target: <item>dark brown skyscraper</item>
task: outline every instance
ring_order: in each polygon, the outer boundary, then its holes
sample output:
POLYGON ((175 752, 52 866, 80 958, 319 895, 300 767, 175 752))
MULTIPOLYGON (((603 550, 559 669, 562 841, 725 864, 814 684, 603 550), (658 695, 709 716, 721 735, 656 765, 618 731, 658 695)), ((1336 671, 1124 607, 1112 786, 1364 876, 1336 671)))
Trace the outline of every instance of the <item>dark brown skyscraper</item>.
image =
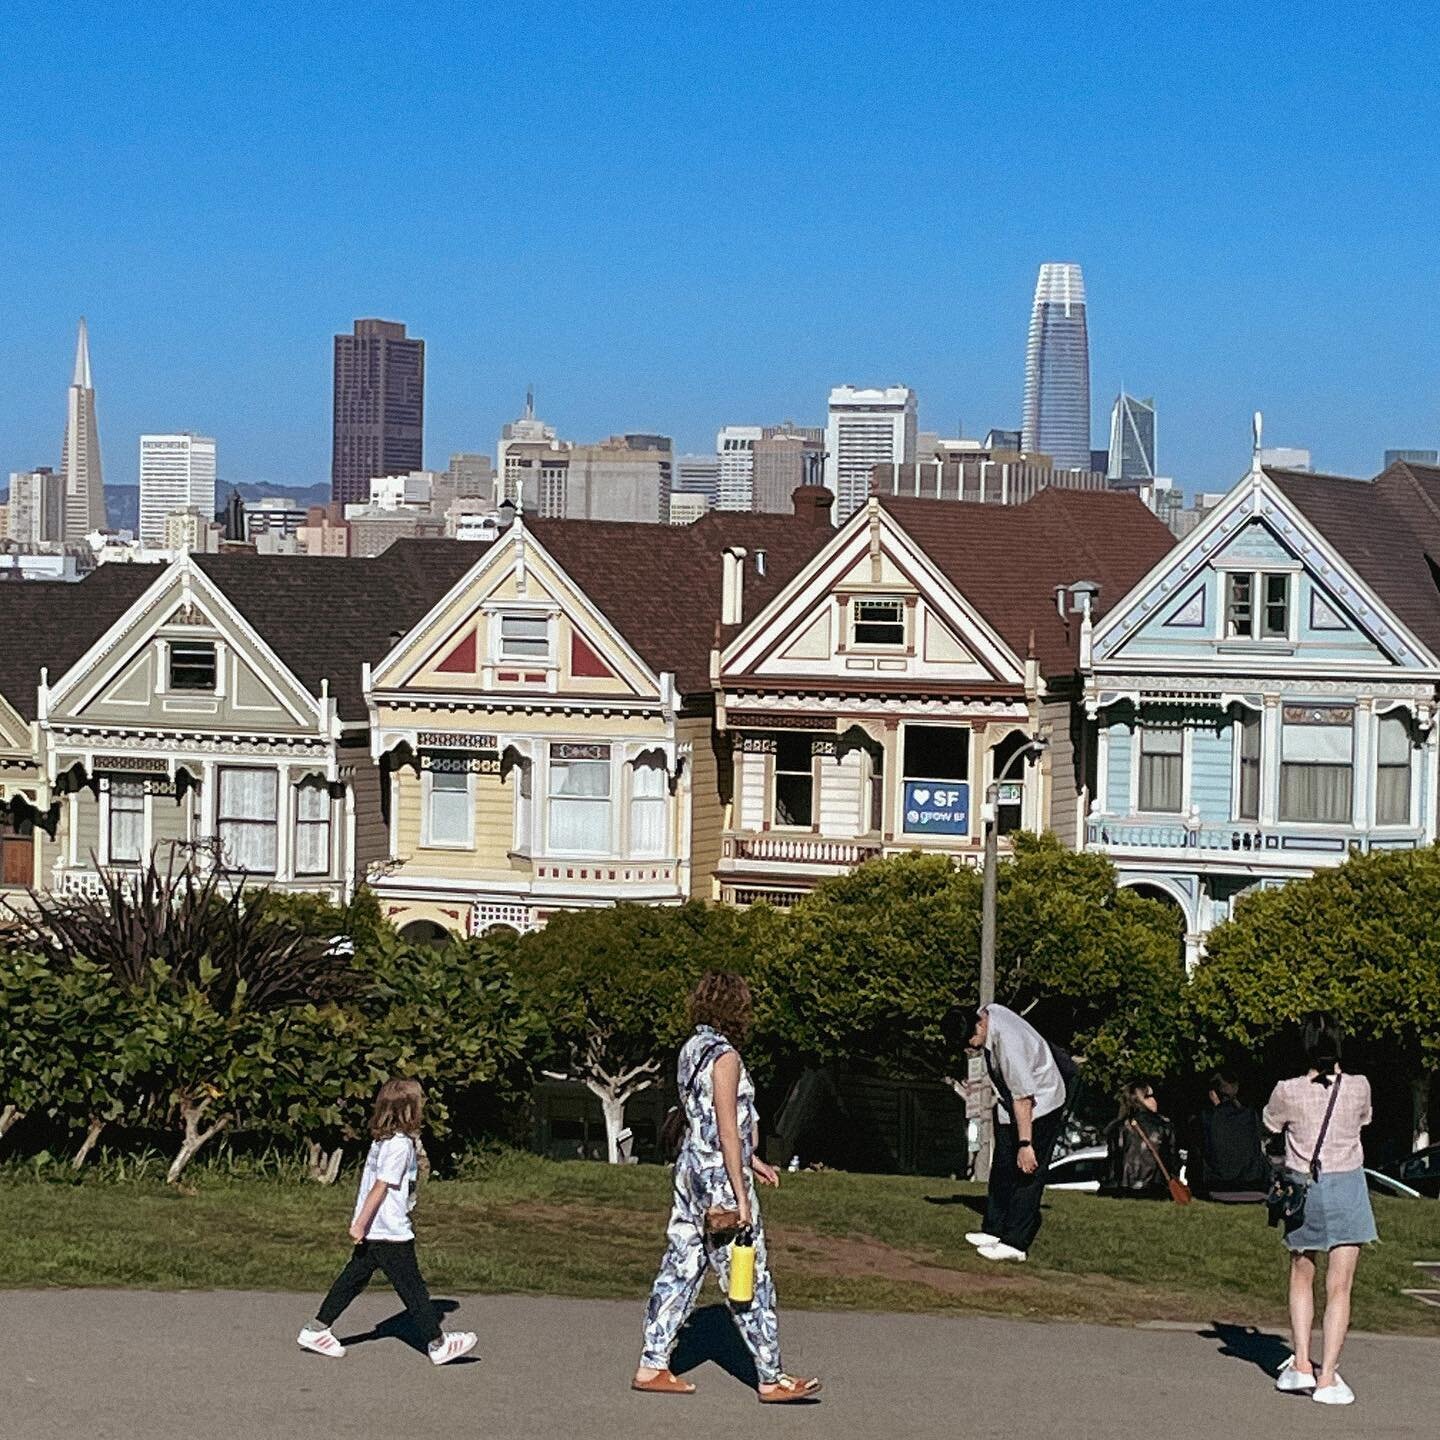
POLYGON ((353 335, 334 336, 334 394, 332 472, 332 500, 341 503, 365 502, 369 497, 369 481, 376 477, 423 469, 424 340, 407 337, 404 324, 372 319, 356 320, 353 335))

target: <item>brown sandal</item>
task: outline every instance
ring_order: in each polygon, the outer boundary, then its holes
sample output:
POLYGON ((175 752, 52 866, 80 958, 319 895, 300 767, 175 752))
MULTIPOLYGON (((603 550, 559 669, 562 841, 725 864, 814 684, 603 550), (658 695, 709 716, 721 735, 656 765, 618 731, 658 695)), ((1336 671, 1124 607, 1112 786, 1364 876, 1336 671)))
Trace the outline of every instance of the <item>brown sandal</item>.
POLYGON ((783 1374, 771 1389, 771 1393, 766 1394, 766 1387, 761 1387, 758 1393, 759 1403, 786 1403, 808 1399, 818 1393, 822 1387, 821 1382, 818 1378, 797 1379, 783 1374))
POLYGON ((693 1394, 696 1388, 692 1383, 679 1379, 668 1369, 664 1369, 648 1380, 632 1379, 631 1389, 639 1392, 661 1394, 693 1394))

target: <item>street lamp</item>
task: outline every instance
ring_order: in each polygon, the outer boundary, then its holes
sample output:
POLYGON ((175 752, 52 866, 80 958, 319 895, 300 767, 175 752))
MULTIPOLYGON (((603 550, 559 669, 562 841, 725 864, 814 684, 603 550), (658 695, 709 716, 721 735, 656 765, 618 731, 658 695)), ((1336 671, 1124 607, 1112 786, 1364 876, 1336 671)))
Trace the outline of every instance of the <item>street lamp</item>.
MULTIPOLYGON (((993 776, 987 787, 982 815, 984 830, 980 988, 979 1003, 981 1008, 994 1002, 995 995, 995 948, 998 848, 998 823, 997 809, 1000 790, 1019 761, 1035 764, 1048 745, 1048 739, 1032 734, 1009 758, 999 773, 993 776)), ((979 1149, 976 1165, 976 1177, 988 1181, 993 1145, 993 1098, 988 1073, 982 1065, 979 1074, 982 1109, 979 1118, 979 1149)))

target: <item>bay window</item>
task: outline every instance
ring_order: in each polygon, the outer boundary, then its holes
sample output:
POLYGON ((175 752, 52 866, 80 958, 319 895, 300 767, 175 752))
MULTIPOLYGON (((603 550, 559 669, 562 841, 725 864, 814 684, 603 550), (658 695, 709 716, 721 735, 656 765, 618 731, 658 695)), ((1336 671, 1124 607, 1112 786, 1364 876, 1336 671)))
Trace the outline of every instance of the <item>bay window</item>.
POLYGON ((274 874, 277 866, 278 846, 278 771, 271 769, 221 767, 218 773, 218 834, 223 862, 227 868, 257 874, 274 874))
POLYGON ((141 860, 144 844, 145 786, 142 780, 112 779, 107 782, 108 802, 108 863, 115 865, 138 865, 141 860))
POLYGON ((298 786, 295 793, 295 811, 294 870, 296 875, 325 875, 330 869, 331 797, 324 786, 311 783, 298 786))
POLYGON ((1391 712, 1379 718, 1377 732, 1376 824, 1403 825, 1410 823, 1411 775, 1411 744, 1408 724, 1403 712, 1391 712))
POLYGON ((970 796, 969 773, 972 730, 967 726, 935 726, 910 724, 903 726, 902 833, 964 836, 970 833, 970 796))
POLYGON ((422 844, 435 848, 470 848, 472 844, 472 810, 468 757, 458 754, 431 754, 422 758, 422 796, 424 808, 422 844))
POLYGON ((669 815, 667 773, 662 762, 650 756, 630 766, 629 854, 636 857, 651 858, 667 856, 669 850, 668 819, 669 815))
POLYGON ((1280 801, 1279 818, 1283 821, 1335 824, 1350 824, 1353 811, 1353 706, 1288 706, 1283 707, 1280 801))
POLYGON ((548 852, 554 854, 608 855, 614 851, 610 745, 602 744, 555 743, 549 747, 548 852))
POLYGON ((1139 734, 1140 748, 1138 786, 1138 808, 1141 813, 1179 814, 1183 807, 1183 729, 1175 725, 1163 727, 1142 723, 1139 734))

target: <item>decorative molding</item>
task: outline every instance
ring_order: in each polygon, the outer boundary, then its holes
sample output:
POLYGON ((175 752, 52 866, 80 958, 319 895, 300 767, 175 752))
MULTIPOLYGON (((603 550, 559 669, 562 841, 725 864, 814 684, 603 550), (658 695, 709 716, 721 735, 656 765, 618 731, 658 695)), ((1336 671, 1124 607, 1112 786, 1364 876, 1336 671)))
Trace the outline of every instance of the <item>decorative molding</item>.
POLYGON ((436 749, 475 750, 484 752, 499 751, 498 737, 493 733, 454 731, 419 731, 415 736, 415 746, 436 749))

